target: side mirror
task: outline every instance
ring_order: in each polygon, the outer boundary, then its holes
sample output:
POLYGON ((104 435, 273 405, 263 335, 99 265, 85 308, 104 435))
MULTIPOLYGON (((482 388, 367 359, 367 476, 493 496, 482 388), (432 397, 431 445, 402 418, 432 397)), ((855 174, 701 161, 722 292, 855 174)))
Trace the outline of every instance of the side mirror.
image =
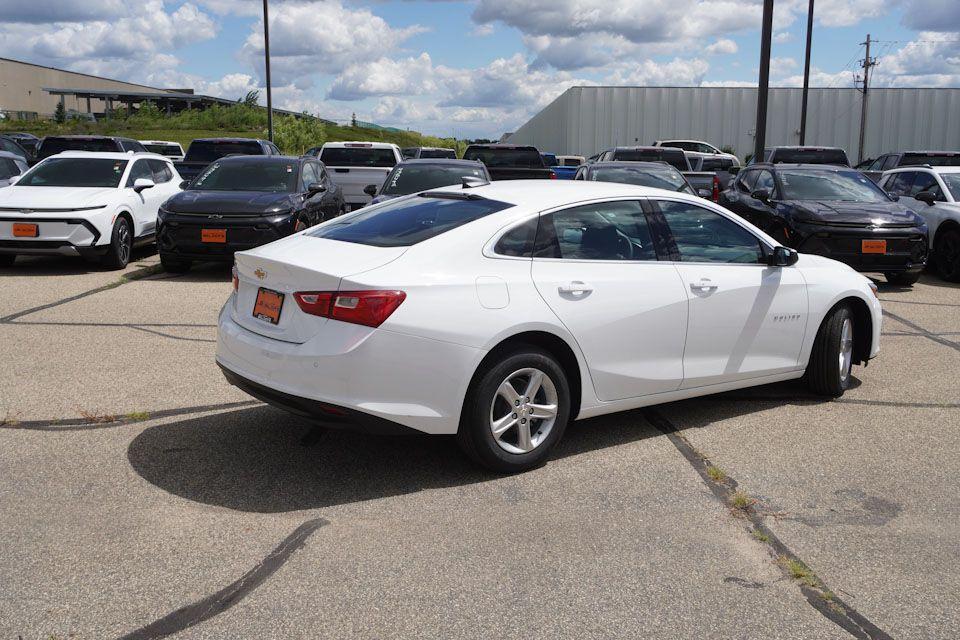
POLYGON ((699 188, 701 189, 697 189, 697 193, 700 197, 708 199, 712 198, 712 191, 704 188, 699 188))
POLYGON ((152 188, 156 185, 153 180, 145 178, 139 178, 134 181, 133 189, 136 193, 140 193, 147 189, 152 188))
POLYGON ((758 189, 750 193, 752 199, 758 200, 765 203, 768 203, 770 199, 770 191, 766 189, 758 189))
POLYGON ((185 179, 180 182, 179 187, 182 191, 183 190, 187 189, 191 183, 191 181, 185 179))
POLYGON ((321 183, 317 182, 309 184, 307 188, 309 194, 313 195, 313 194, 325 192, 327 189, 327 187, 321 183))
POLYGON ((932 207, 936 201, 936 197, 935 194, 929 191, 920 191, 912 197, 917 200, 923 202, 932 207))
POLYGON ((900 195, 892 192, 887 192, 887 194, 894 202, 899 201, 900 197, 900 195))
POLYGON ((790 266, 797 263, 799 256, 797 250, 782 246, 776 246, 768 257, 768 265, 775 267, 781 267, 790 266))
POLYGON ((370 184, 363 188, 363 192, 371 197, 375 197, 377 193, 377 185, 370 184))

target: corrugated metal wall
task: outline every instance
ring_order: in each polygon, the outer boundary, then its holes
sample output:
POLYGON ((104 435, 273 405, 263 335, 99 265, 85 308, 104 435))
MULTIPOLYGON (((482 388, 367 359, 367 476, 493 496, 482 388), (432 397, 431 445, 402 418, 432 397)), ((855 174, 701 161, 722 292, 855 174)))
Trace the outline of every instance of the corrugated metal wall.
MULTIPOLYGON (((703 139, 718 146, 731 146, 741 158, 753 151, 757 88, 571 87, 513 134, 508 141, 515 144, 533 144, 543 151, 588 156, 615 145, 649 144, 658 139, 673 138, 703 139)), ((960 89, 871 89, 864 155, 873 156, 888 151, 908 149, 960 149, 960 89)), ((856 89, 810 88, 806 144, 843 147, 854 161, 858 150, 861 95, 856 89)), ((801 92, 799 88, 770 88, 766 145, 798 145, 801 92)))

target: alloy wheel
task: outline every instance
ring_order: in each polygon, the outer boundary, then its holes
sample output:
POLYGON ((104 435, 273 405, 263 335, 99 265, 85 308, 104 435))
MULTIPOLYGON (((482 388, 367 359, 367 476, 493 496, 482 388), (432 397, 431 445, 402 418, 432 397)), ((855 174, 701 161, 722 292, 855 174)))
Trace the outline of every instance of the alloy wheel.
POLYGON ((853 337, 853 326, 850 318, 844 318, 841 330, 838 361, 839 361, 839 371, 841 383, 845 386, 849 378, 852 365, 852 354, 854 342, 853 337))
POLYGON ((559 405, 556 386, 549 376, 537 368, 524 368, 510 374, 499 386, 491 403, 489 419, 489 428, 498 446, 509 453, 524 454, 534 450, 546 440, 555 424, 559 405))

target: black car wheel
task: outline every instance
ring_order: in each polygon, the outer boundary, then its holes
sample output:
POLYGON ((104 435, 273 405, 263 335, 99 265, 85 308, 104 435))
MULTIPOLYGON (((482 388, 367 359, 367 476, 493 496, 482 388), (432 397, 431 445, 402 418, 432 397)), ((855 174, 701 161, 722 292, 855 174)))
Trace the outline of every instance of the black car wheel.
POLYGON ((133 242, 133 234, 128 221, 124 216, 118 216, 113 227, 110 244, 106 253, 102 259, 102 264, 108 268, 119 269, 125 268, 128 263, 132 252, 133 242))
POLYGON ((160 252, 160 261, 165 271, 172 273, 183 273, 187 272, 191 269, 192 263, 188 260, 178 259, 167 254, 160 252))
POLYGON ((806 381, 810 389, 816 394, 833 397, 840 397, 850 384, 853 359, 854 337, 854 321, 852 311, 845 305, 840 305, 832 310, 822 322, 815 340, 805 374, 806 381))
POLYGON ((516 473, 536 467, 545 461, 565 430, 570 411, 570 388, 564 371, 551 355, 533 346, 519 348, 490 364, 473 382, 465 403, 457 439, 464 452, 477 463, 491 470, 504 473, 516 473))
POLYGON ((16 254, 0 254, 0 267, 8 267, 13 265, 16 259, 16 254))
POLYGON ((911 286, 917 282, 922 274, 919 270, 915 272, 899 272, 885 273, 886 280, 891 284, 901 286, 911 286))
POLYGON ((953 282, 960 282, 960 229, 949 229, 937 234, 934 249, 934 261, 938 272, 943 279, 953 282))

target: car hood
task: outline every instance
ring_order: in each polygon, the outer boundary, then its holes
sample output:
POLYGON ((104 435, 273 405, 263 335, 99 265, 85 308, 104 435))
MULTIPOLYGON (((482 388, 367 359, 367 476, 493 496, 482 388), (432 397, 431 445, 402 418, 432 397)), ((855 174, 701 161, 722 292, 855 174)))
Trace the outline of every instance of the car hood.
POLYGON ((921 224, 922 220, 912 210, 901 204, 894 202, 866 203, 831 201, 784 201, 793 211, 794 218, 802 221, 832 223, 875 225, 906 224, 921 224))
POLYGON ((14 185, 4 189, 0 194, 0 208, 24 208, 37 210, 50 209, 78 209, 86 207, 95 207, 107 205, 114 201, 121 190, 116 188, 86 187, 54 187, 22 186, 14 185))
POLYGON ((163 208, 172 213, 203 213, 225 215, 245 215, 268 214, 285 211, 296 205, 300 196, 288 192, 270 193, 246 191, 220 191, 188 190, 176 194, 164 203, 163 208))

